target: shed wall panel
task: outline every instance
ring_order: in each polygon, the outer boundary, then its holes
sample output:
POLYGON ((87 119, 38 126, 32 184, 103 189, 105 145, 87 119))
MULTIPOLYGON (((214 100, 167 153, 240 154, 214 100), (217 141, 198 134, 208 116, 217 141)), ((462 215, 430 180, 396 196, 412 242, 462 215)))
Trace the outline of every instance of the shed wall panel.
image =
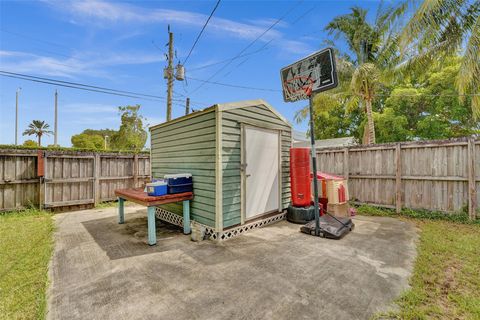
POLYGON ((240 184, 241 176, 240 166, 241 162, 241 123, 256 125, 263 128, 262 123, 266 126, 282 130, 281 141, 282 181, 282 209, 288 208, 290 201, 289 151, 291 144, 291 127, 264 105, 231 109, 222 111, 222 124, 223 136, 222 143, 223 193, 223 224, 224 228, 240 224, 241 222, 241 188, 240 184))
MULTIPOLYGON (((191 218, 194 220, 214 228, 215 222, 215 111, 151 129, 151 160, 152 176, 160 178, 166 174, 170 174, 187 172, 193 175, 195 197, 191 202, 191 218)), ((180 203, 160 206, 166 210, 182 215, 182 205, 180 203)))

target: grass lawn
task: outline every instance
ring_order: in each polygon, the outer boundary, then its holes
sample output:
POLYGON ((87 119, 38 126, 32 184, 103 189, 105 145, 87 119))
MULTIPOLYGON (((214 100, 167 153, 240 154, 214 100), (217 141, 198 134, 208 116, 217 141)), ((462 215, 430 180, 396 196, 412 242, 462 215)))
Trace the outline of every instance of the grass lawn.
MULTIPOLYGON (((404 293, 397 301, 400 310, 386 315, 376 315, 380 319, 480 319, 480 223, 463 223, 441 220, 441 214, 413 211, 404 211, 401 217, 416 224, 420 231, 420 238, 417 247, 417 256, 412 277, 410 281, 411 288, 404 293)), ((390 216, 396 216, 392 211, 363 206, 359 208, 359 214, 390 216)), ((446 217, 446 220, 469 222, 465 217, 446 217)))
POLYGON ((48 282, 47 270, 53 247, 53 241, 52 236, 54 228, 50 213, 34 210, 28 210, 20 212, 0 214, 0 319, 45 319, 46 303, 46 290, 48 282))

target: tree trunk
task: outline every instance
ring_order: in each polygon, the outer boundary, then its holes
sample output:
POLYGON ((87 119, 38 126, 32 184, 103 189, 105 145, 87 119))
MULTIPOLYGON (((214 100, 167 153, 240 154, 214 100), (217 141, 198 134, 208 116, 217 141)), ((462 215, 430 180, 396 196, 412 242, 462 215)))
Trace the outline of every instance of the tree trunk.
POLYGON ((372 111, 372 103, 371 99, 366 99, 367 120, 368 140, 368 144, 375 144, 375 136, 374 123, 372 111))
POLYGON ((368 128, 368 124, 366 124, 363 129, 362 144, 365 145, 369 144, 369 139, 368 128))
POLYGON ((38 135, 38 145, 40 148, 41 144, 41 135, 38 135))

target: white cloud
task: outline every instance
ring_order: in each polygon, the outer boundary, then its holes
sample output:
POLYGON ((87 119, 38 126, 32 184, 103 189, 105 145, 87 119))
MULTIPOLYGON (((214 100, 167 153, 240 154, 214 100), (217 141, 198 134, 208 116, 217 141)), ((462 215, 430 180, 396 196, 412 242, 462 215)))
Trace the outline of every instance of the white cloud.
MULTIPOLYGON (((71 15, 77 24, 106 26, 117 25, 128 23, 144 24, 167 23, 176 24, 198 28, 202 27, 208 16, 204 14, 183 10, 175 10, 158 8, 156 9, 147 9, 134 5, 122 3, 115 3, 99 0, 77 1, 67 1, 47 0, 46 2, 59 9, 71 15)), ((251 40, 255 39, 265 31, 266 27, 270 26, 277 19, 269 18, 251 20, 244 23, 216 16, 210 21, 207 32, 213 32, 242 39, 251 40)), ((275 45, 282 49, 292 53, 296 53, 303 50, 307 45, 297 41, 298 47, 293 46, 294 42, 287 46, 284 46, 285 37, 282 32, 272 29, 266 33, 267 37, 262 37, 260 41, 266 42, 272 39, 278 40, 275 45)), ((280 28, 288 26, 287 22, 281 21, 275 27, 280 28)))
POLYGON ((85 75, 109 78, 108 73, 101 69, 106 67, 120 65, 136 65, 153 63, 162 61, 162 57, 157 54, 145 54, 137 52, 123 53, 111 53, 107 54, 95 53, 83 53, 74 55, 69 58, 54 58, 25 52, 11 51, 0 51, 0 64, 3 70, 21 73, 30 73, 54 76, 60 76, 70 78, 74 78, 78 75, 85 75))
MULTIPOLYGON (((121 3, 114 3, 98 0, 90 0, 86 1, 46 1, 57 7, 69 13, 77 20, 82 20, 86 23, 94 22, 104 26, 107 23, 173 23, 197 27, 201 27, 208 17, 207 15, 188 11, 165 9, 160 8, 151 10, 132 5, 121 3)), ((209 31, 217 31, 234 35, 240 38, 252 39, 261 34, 264 30, 264 25, 272 19, 255 20, 253 24, 242 23, 227 19, 216 17, 209 22, 209 31)), ((271 30, 268 34, 270 35, 281 36, 277 31, 271 30)))
POLYGON ((61 115, 68 115, 68 122, 72 125, 78 125, 82 127, 97 128, 102 127, 118 127, 120 119, 117 106, 112 104, 88 103, 69 103, 60 106, 60 111, 61 115))
POLYGON ((62 112, 74 114, 118 114, 118 107, 114 105, 101 104, 95 103, 70 103, 72 104, 67 104, 62 107, 62 112))
POLYGON ((146 120, 144 123, 145 124, 149 125, 147 126, 152 126, 165 122, 165 118, 163 117, 159 117, 145 116, 146 120))
POLYGON ((119 117, 112 117, 114 116, 108 117, 88 116, 84 116, 80 117, 76 117, 70 120, 69 121, 70 124, 80 125, 81 126, 91 128, 109 128, 118 127, 119 119, 119 117))

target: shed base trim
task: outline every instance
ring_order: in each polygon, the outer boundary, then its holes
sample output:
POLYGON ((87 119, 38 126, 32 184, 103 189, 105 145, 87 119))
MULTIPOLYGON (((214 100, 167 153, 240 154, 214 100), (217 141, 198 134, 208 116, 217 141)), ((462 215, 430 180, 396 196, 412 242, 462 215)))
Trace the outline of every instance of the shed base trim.
MULTIPOLYGON (((281 213, 269 216, 263 219, 259 219, 254 221, 253 222, 238 226, 218 232, 215 231, 214 228, 195 222, 193 223, 201 225, 205 231, 205 238, 219 242, 230 239, 243 234, 251 230, 265 226, 286 219, 286 212, 281 212, 281 213)), ((178 226, 183 227, 183 218, 179 215, 158 207, 156 207, 156 217, 161 220, 178 226)))
POLYGON ((214 232, 210 235, 210 239, 217 241, 222 241, 230 239, 243 234, 251 230, 265 226, 286 219, 286 212, 281 212, 281 213, 267 217, 263 219, 256 220, 256 221, 239 226, 219 232, 214 232))
POLYGON ((168 211, 158 207, 155 208, 156 213, 156 217, 160 220, 165 221, 174 225, 178 226, 183 227, 183 217, 177 214, 168 211))

